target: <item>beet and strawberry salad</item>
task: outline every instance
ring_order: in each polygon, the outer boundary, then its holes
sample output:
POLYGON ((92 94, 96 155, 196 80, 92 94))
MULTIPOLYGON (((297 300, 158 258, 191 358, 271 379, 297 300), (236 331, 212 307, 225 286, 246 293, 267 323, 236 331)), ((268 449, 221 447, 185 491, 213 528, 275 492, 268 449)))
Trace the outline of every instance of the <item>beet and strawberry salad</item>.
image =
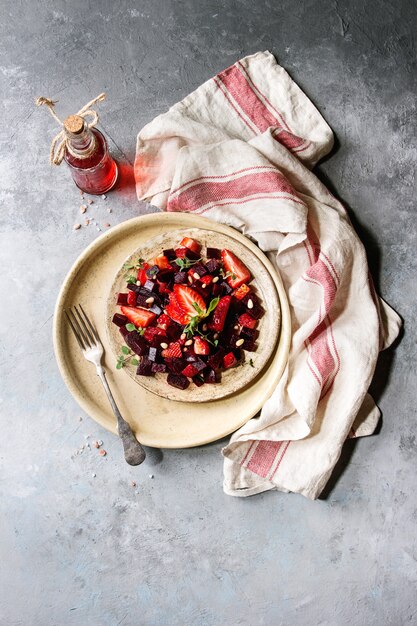
POLYGON ((249 270, 236 255, 229 250, 208 247, 203 257, 201 244, 195 239, 184 237, 177 248, 166 249, 149 263, 139 258, 137 262, 125 263, 127 292, 118 294, 117 303, 120 307, 120 313, 115 314, 112 321, 118 326, 126 345, 122 346, 122 353, 118 358, 116 367, 120 368, 129 363, 137 366, 137 376, 151 376, 157 373, 167 373, 167 383, 179 389, 186 389, 192 381, 196 386, 221 382, 221 372, 245 362, 249 366, 253 363, 245 357, 245 352, 255 352, 258 333, 257 325, 264 312, 251 282, 252 278, 249 270))

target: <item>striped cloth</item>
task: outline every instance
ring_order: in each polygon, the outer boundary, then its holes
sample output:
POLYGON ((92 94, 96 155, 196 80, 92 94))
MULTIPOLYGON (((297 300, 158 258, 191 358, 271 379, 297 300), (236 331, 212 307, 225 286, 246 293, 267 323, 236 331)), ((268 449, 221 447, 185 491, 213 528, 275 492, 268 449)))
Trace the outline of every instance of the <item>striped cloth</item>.
POLYGON ((247 496, 271 489, 302 494, 313 499, 320 495, 337 461, 345 438, 372 434, 381 415, 367 391, 373 375, 379 351, 389 346, 398 334, 401 320, 392 309, 376 296, 368 272, 365 251, 350 223, 345 210, 311 171, 315 163, 332 149, 332 131, 314 106, 268 52, 260 52, 243 59, 211 79, 142 129, 138 135, 135 174, 138 197, 168 211, 191 211, 236 228, 255 240, 279 269, 289 298, 292 316, 292 341, 288 364, 282 378, 260 414, 235 433, 224 450, 224 490, 230 495, 247 496))

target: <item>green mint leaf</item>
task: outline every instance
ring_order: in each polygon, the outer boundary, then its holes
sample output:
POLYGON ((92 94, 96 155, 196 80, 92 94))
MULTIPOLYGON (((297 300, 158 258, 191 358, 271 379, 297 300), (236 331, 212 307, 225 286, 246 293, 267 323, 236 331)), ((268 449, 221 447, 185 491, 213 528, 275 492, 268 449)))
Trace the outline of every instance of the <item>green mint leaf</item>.
POLYGON ((130 275, 126 278, 126 282, 129 284, 135 284, 137 280, 135 276, 131 275, 130 275))
POLYGON ((139 360, 135 357, 131 359, 131 364, 136 366, 139 365, 139 360))
POLYGON ((118 361, 116 364, 116 369, 121 369, 123 367, 124 363, 123 361, 118 361))
POLYGON ((143 335, 145 331, 145 329, 141 327, 139 327, 136 329, 139 335, 143 335))
POLYGON ((209 306, 205 315, 205 317, 209 316, 212 311, 216 308, 220 300, 220 299, 218 296, 210 301, 209 306))
POLYGON ((219 340, 217 339, 215 339, 214 342, 213 341, 215 347, 217 347, 219 342, 219 340))
POLYGON ((130 353, 130 349, 126 346, 122 346, 121 349, 123 354, 128 355, 130 353))
POLYGON ((126 323, 126 328, 128 331, 132 331, 136 330, 136 328, 134 324, 130 323, 128 323, 127 325, 126 323))

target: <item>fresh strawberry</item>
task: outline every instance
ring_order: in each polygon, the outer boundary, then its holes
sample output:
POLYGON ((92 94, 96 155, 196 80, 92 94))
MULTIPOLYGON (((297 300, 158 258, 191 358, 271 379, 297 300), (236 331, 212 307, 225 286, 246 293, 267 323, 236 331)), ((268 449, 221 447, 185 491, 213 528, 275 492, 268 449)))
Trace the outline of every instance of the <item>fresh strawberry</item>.
POLYGON ((165 330, 171 325, 171 320, 169 316, 165 314, 161 314, 158 319, 157 322, 158 327, 159 327, 165 330))
POLYGON ((172 267, 169 262, 168 258, 165 255, 161 254, 154 259, 154 264, 157 265, 159 269, 172 269, 172 267))
POLYGON ((221 256, 224 267, 226 271, 231 273, 227 280, 229 284, 233 289, 237 289, 242 284, 249 281, 251 276, 249 271, 242 261, 235 256, 232 252, 224 248, 221 252, 221 256))
POLYGON ((210 352, 210 348, 208 342, 200 336, 196 336, 194 339, 194 350, 195 354, 202 355, 208 355, 210 352))
POLYGON ((242 284, 241 286, 236 289, 233 293, 234 297, 239 300, 243 298, 249 293, 250 289, 246 284, 242 284))
POLYGON ((191 363, 187 365, 181 373, 185 376, 192 378, 194 376, 199 373, 199 369, 195 368, 193 364, 191 363))
POLYGON ((256 320, 246 313, 241 314, 238 319, 240 325, 248 328, 253 329, 255 328, 257 324, 257 320, 256 320))
POLYGON ((156 314, 148 310, 140 308, 129 307, 121 306, 121 310, 124 315, 128 318, 129 322, 133 323, 137 327, 141 327, 143 328, 149 326, 156 318, 156 314))
POLYGON ((194 317, 202 312, 205 313, 206 309, 206 305, 201 295, 196 291, 185 285, 179 284, 175 284, 173 288, 176 299, 180 307, 184 313, 188 314, 190 318, 194 317))
POLYGON ((169 344, 168 348, 163 350, 161 354, 163 358, 180 358, 182 355, 181 347, 179 343, 178 342, 174 342, 170 344, 169 344))
POLYGON ((205 284, 206 285, 211 284, 212 280, 213 280, 213 276, 209 274, 206 275, 201 277, 200 279, 201 283, 205 284))
POLYGON ((169 305, 166 306, 165 310, 168 316, 173 320, 179 324, 184 325, 188 324, 190 318, 188 314, 184 312, 180 306, 174 293, 171 291, 169 298, 169 305))
POLYGON ((152 326, 145 329, 143 337, 150 343, 155 336, 166 336, 166 331, 161 328, 152 326))
POLYGON ((129 291, 127 295, 127 305, 130 306, 136 306, 137 295, 136 292, 132 291, 129 291))
POLYGON ((146 274, 146 270, 151 266, 147 263, 143 263, 141 269, 139 269, 137 276, 137 280, 140 281, 142 286, 143 286, 148 279, 148 278, 146 274))
POLYGON ((223 296, 220 300, 212 315, 212 319, 208 325, 210 329, 219 332, 223 330, 226 318, 229 308, 231 301, 231 296, 223 296))
POLYGON ((237 360, 233 352, 230 352, 223 357, 223 365, 224 369, 227 369, 236 365, 237 361, 237 360))
POLYGON ((175 249, 175 254, 177 258, 182 258, 182 259, 187 256, 187 251, 189 250, 185 247, 183 247, 175 249))
POLYGON ((195 240, 191 238, 187 237, 184 237, 180 243, 180 247, 184 247, 187 248, 191 250, 197 254, 199 254, 201 249, 201 245, 195 240))

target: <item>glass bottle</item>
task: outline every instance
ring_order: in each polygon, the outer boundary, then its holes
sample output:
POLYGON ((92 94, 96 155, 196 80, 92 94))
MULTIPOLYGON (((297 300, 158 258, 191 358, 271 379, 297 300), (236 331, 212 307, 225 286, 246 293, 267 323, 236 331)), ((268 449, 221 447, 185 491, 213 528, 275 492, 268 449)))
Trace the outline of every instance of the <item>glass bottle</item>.
POLYGON ((64 158, 70 169, 72 177, 76 185, 83 191, 90 194, 102 194, 108 191, 115 185, 118 175, 118 168, 116 163, 109 153, 107 142, 102 133, 95 128, 90 129, 84 119, 78 115, 70 115, 64 122, 64 128, 67 139, 64 158))

